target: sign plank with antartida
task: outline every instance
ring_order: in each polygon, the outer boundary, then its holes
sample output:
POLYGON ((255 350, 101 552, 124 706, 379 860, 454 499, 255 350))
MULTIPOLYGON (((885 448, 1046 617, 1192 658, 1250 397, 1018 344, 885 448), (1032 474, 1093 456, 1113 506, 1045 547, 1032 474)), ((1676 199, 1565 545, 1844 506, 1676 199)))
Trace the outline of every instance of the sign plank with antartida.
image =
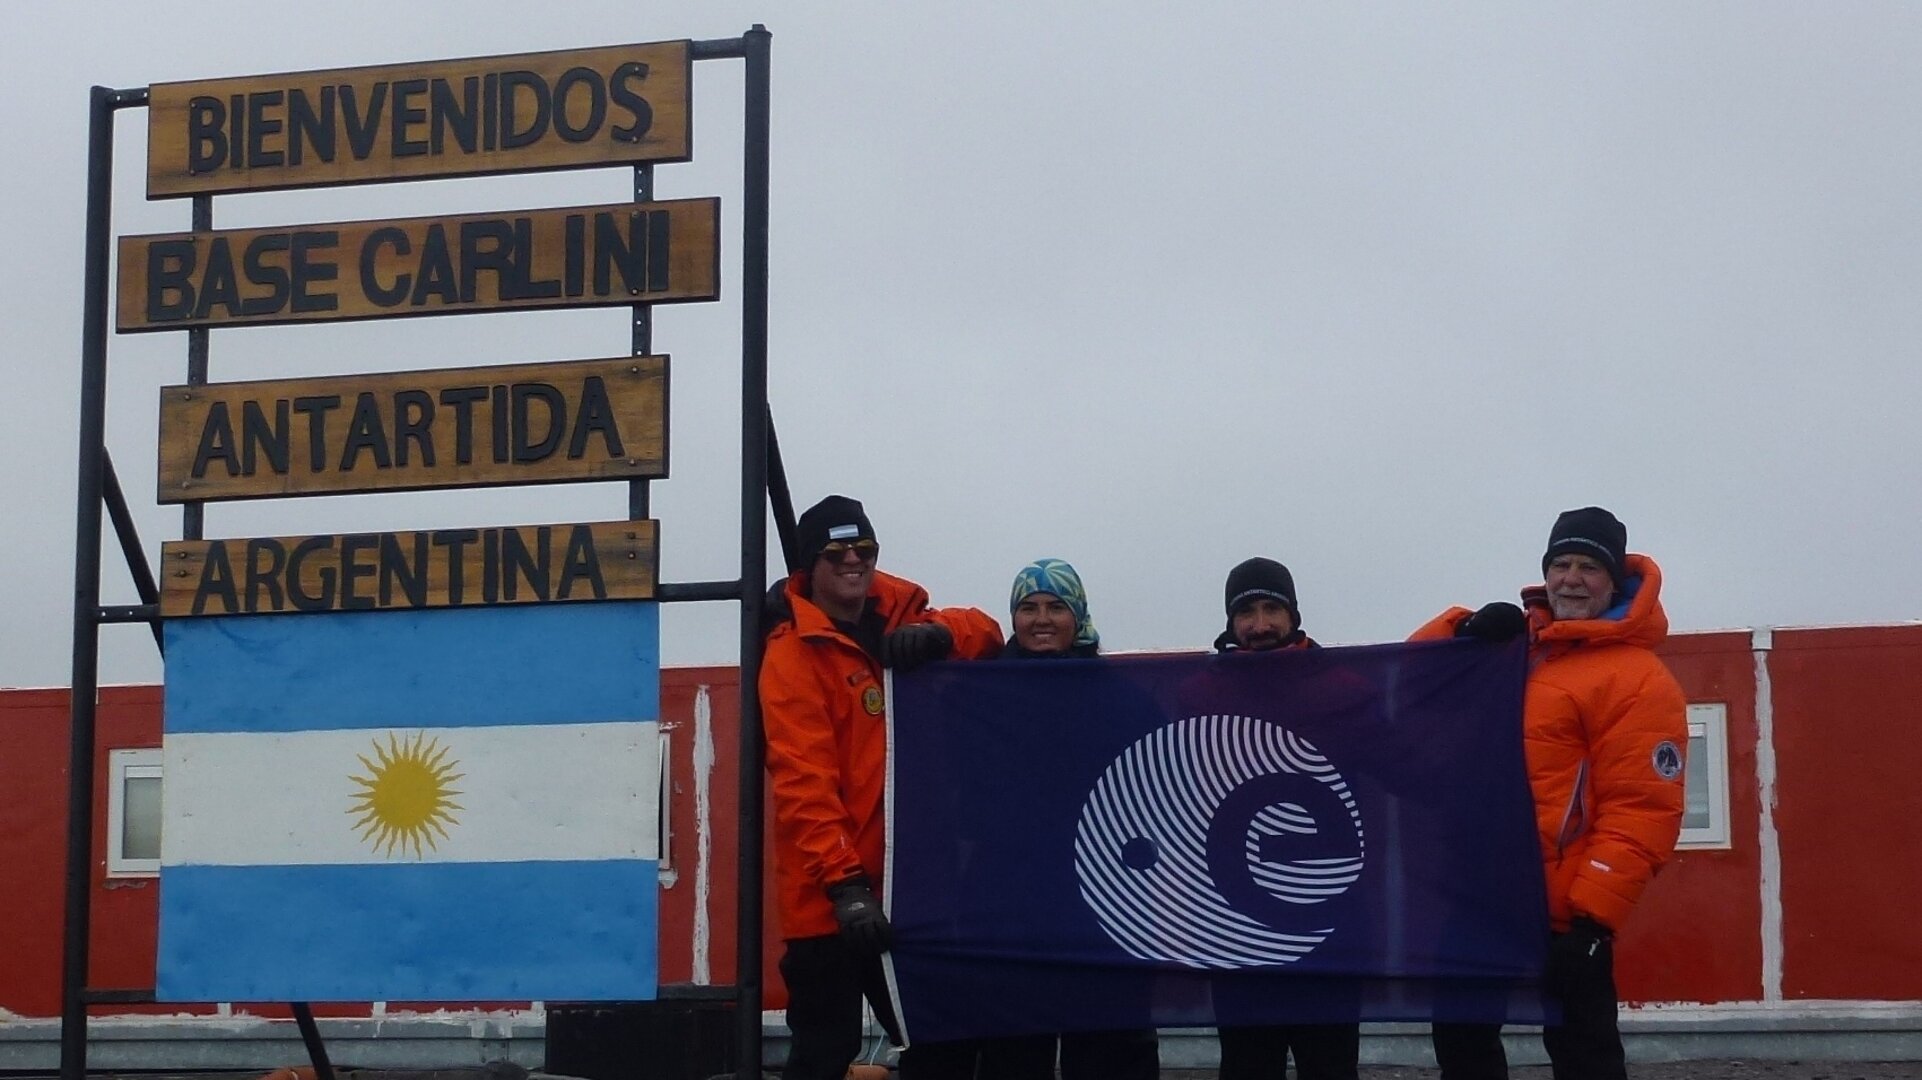
POLYGON ((122 332, 180 329, 203 325, 279 324, 488 311, 713 300, 719 297, 719 200, 701 198, 428 218, 396 219, 124 237, 119 242, 117 329, 122 332))
POLYGON ((662 477, 667 475, 667 356, 648 356, 291 380, 167 386, 160 391, 159 503, 319 494, 662 477))
POLYGON ((163 545, 162 616, 166 618, 308 612, 462 607, 603 600, 643 600, 654 596, 658 562, 657 522, 637 521, 263 538, 170 541, 163 545))
POLYGON ((691 62, 688 41, 162 84, 150 88, 148 196, 152 198, 659 161, 685 161, 691 157, 691 62))

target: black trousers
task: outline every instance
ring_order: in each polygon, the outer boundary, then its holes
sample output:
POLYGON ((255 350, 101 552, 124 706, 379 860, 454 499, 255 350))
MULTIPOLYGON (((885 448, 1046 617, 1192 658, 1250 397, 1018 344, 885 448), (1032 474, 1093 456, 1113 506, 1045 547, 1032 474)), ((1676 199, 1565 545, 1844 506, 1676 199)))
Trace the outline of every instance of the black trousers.
MULTIPOLYGON (((1544 1027, 1543 1040, 1555 1080, 1626 1080, 1625 1054, 1618 1026, 1618 1003, 1612 963, 1612 942, 1604 942, 1597 953, 1596 962, 1563 997, 1563 1023, 1544 1027)), ((1498 1025, 1434 1024, 1432 1042, 1443 1080, 1507 1080, 1508 1073, 1498 1025)))
POLYGON ((902 1056, 901 1080, 1054 1080, 1058 1053, 1061 1080, 1157 1080, 1160 1071, 1158 1035, 1152 1028, 1120 1031, 1035 1035, 915 1044, 902 1056))
POLYGON ((974 1080, 977 1076, 977 1062, 983 1044, 981 1040, 970 1039, 935 1042, 917 1041, 903 1053, 899 1065, 901 1080, 974 1080))
POLYGON ((1358 1076, 1359 1024, 1319 1024, 1313 1025, 1227 1026, 1217 1029, 1221 1053, 1219 1080, 1284 1080, 1290 1052, 1294 1055, 1297 1080, 1355 1080, 1358 1076))
POLYGON ((1432 1025, 1431 1040, 1442 1080, 1508 1080, 1508 1066, 1501 1038, 1501 1025, 1495 1024, 1438 1023, 1432 1025))
POLYGON ((791 1035, 788 1058, 781 1080, 844 1080, 848 1069, 862 1053, 862 999, 870 1003, 885 1031, 898 1042, 898 1028, 887 993, 884 973, 878 956, 856 954, 836 935, 788 940, 779 968, 789 994, 787 1020, 791 1035))
POLYGON ((1060 1071, 1062 1080, 1157 1080, 1160 1070, 1158 1033, 1152 1028, 1113 1031, 1069 1033, 1060 1036, 1060 1071))

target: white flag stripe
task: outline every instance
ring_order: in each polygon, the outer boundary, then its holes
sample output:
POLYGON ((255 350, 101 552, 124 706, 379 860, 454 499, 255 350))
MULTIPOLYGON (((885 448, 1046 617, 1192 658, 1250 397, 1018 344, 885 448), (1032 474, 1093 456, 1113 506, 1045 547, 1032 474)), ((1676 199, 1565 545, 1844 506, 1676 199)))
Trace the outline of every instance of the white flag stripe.
POLYGON ((330 865, 402 862, 485 862, 658 858, 659 734, 654 721, 553 725, 328 730, 279 733, 168 734, 163 739, 162 865, 330 865), (412 780, 381 800, 375 821, 360 826, 371 789, 355 777, 379 781, 382 776, 412 780), (376 746, 393 754, 422 760, 412 771, 386 768, 376 746), (392 849, 362 834, 386 821, 392 849))

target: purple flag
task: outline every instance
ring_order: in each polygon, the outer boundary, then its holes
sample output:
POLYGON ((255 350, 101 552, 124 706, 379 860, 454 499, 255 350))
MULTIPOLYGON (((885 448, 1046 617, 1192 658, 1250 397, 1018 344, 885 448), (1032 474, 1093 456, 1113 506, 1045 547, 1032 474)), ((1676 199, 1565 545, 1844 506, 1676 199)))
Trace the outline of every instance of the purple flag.
POLYGON ((1520 737, 1526 648, 1461 641, 1238 654, 943 663, 893 680, 891 859, 886 900, 899 939, 891 960, 908 1038, 918 1041, 1035 1032, 1236 1024, 1411 1020, 1542 1022, 1539 981, 1548 934, 1543 874, 1520 737))

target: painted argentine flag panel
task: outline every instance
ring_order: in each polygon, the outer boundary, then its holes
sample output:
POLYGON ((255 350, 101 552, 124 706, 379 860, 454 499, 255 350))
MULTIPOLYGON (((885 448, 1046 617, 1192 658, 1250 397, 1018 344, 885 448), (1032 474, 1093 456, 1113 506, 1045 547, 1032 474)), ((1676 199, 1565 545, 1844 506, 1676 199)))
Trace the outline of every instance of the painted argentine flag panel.
POLYGON ((653 722, 467 728, 334 730, 266 734, 187 734, 166 736, 163 767, 167 796, 162 865, 390 864, 400 857, 427 862, 523 862, 658 858, 657 785, 646 781, 658 774, 659 727, 653 722))
POLYGON ((162 1001, 644 999, 655 996, 658 797, 658 608, 652 603, 603 604, 176 620, 166 624, 166 736, 158 993, 162 1001))

